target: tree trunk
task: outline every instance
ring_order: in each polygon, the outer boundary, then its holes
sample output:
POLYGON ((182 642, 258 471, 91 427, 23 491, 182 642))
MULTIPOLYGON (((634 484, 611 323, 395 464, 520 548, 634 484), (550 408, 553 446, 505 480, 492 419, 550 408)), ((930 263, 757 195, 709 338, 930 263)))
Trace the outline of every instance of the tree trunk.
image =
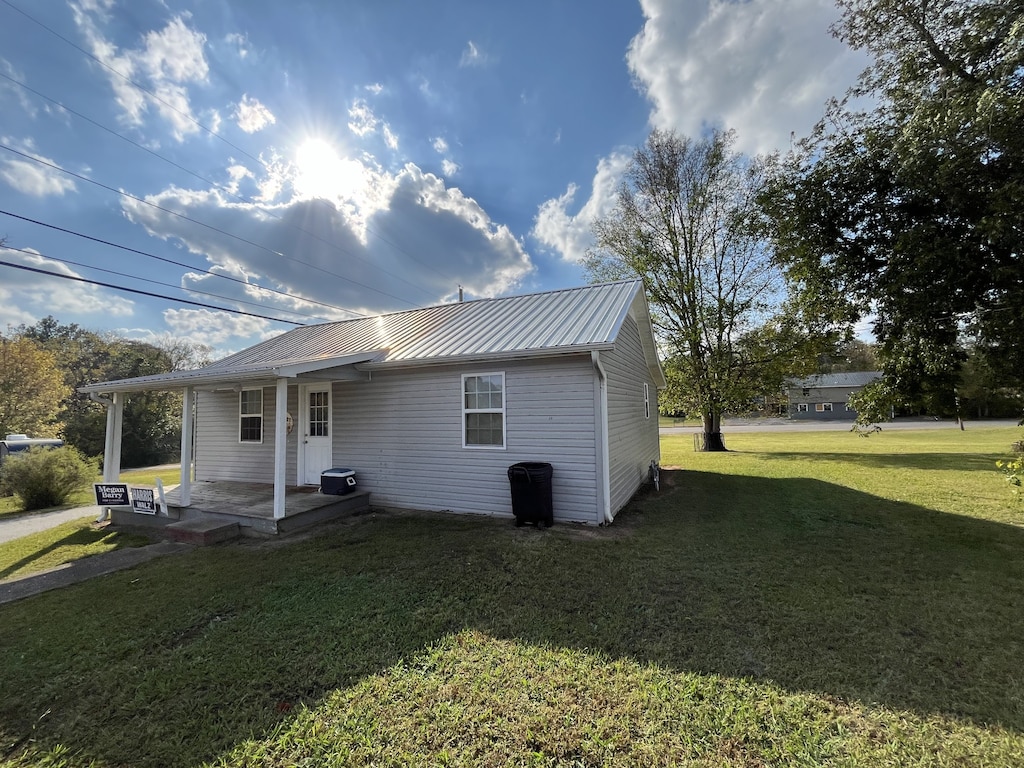
POLYGON ((703 416, 703 434, 702 451, 709 452, 719 452, 728 450, 725 445, 721 431, 721 413, 705 413, 703 416))

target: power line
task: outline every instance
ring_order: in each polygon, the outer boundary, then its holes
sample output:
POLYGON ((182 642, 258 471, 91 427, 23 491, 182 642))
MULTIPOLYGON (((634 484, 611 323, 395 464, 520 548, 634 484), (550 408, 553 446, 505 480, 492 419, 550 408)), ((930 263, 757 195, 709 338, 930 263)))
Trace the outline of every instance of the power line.
MULTIPOLYGON (((234 144, 223 136, 197 120, 190 114, 163 99, 154 92, 109 65, 91 53, 7 0, 0 0, 9 7, 80 52, 123 80, 214 137, 241 153, 269 171, 270 169, 266 162, 234 144)), ((367 231, 417 263, 433 272, 443 279, 447 277, 430 264, 420 260, 366 225, 367 231)), ((315 197, 314 201, 326 205, 331 204, 327 201, 315 197)))
MULTIPOLYGON (((60 232, 167 263, 204 274, 238 283, 248 287, 252 287, 289 298, 297 298, 291 294, 271 288, 266 288, 239 278, 196 267, 191 265, 120 244, 85 234, 80 232, 44 222, 0 209, 1 214, 60 232)), ((363 313, 303 297, 299 297, 304 301, 351 314, 358 317, 365 317, 363 313)))
POLYGON ((0 260, 0 266, 6 266, 62 279, 66 279, 125 292, 174 302, 209 309, 298 326, 304 326, 304 323, 237 310, 218 307, 211 305, 188 300, 120 286, 71 275, 63 275, 28 266, 0 260))
POLYGON ((311 263, 306 262, 255 242, 192 218, 188 216, 118 189, 109 186, 13 148, 0 142, 0 148, 26 159, 127 198, 238 241, 280 257, 311 268, 411 306, 418 307, 415 303, 323 268, 311 263))
MULTIPOLYGON (((18 248, 6 245, 0 245, 2 249, 33 256, 39 256, 59 263, 116 275, 173 289, 183 290, 192 293, 226 301, 258 307, 265 307, 266 305, 242 299, 234 298, 192 288, 188 288, 148 278, 125 274, 121 272, 48 255, 33 250, 18 248)), ((311 320, 327 321, 327 318, 320 317, 286 309, 277 309, 281 311, 311 320)), ((211 306, 210 308, 217 309, 221 308, 211 306)))
MULTIPOLYGON (((287 221, 283 217, 268 209, 260 206, 252 199, 231 191, 228 187, 196 172, 128 137, 69 107, 63 103, 46 95, 24 83, 0 71, 0 77, 16 85, 38 97, 151 155, 203 182, 222 191, 230 197, 252 206, 264 214, 280 221, 286 226, 324 243, 339 253, 359 261, 411 287, 430 295, 429 291, 371 262, 304 228, 287 221)), ((397 250, 402 250, 389 242, 397 250)))
POLYGON ((258 163, 265 165, 261 160, 230 141, 212 129, 198 121, 189 114, 182 111, 162 98, 157 94, 109 65, 96 56, 7 0, 0 0, 4 4, 91 59, 110 72, 148 95, 155 100, 188 120, 208 134, 220 140, 232 148, 258 163))

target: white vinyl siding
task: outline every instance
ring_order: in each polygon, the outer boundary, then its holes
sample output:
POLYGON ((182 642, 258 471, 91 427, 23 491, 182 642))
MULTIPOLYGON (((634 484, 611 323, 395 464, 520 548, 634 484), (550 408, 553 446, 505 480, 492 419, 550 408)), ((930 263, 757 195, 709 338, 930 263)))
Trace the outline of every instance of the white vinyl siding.
MULTIPOLYGON (((276 430, 275 395, 273 386, 263 389, 263 443, 239 442, 239 394, 233 391, 215 392, 196 392, 195 446, 194 451, 196 481, 234 480, 265 483, 272 482, 274 467, 274 449, 276 430)), ((294 485, 296 478, 296 456, 297 432, 293 431, 287 438, 287 485, 294 485)), ((294 415, 297 411, 297 389, 291 385, 288 394, 288 410, 294 415)))
POLYGON ((620 330, 614 350, 600 354, 608 379, 609 461, 611 508, 613 514, 623 507, 647 479, 651 461, 661 462, 658 419, 644 418, 648 414, 657 412, 656 392, 643 353, 638 326, 631 317, 627 317, 620 330))
POLYGON ((555 520, 595 523, 598 487, 594 422, 593 369, 589 355, 574 355, 553 359, 504 363, 505 405, 505 451, 463 450, 463 407, 458 394, 464 374, 478 374, 479 368, 452 366, 373 372, 372 381, 335 383, 334 457, 337 465, 354 468, 360 487, 369 490, 375 507, 437 510, 486 515, 512 515, 508 466, 525 460, 551 463, 555 520))

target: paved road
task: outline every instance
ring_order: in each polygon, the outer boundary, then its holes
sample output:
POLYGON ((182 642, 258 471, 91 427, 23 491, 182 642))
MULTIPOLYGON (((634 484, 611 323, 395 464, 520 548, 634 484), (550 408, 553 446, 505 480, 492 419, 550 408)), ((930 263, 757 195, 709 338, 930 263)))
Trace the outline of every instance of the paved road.
MULTIPOLYGON (((853 425, 849 421, 830 421, 775 419, 767 419, 733 419, 723 420, 722 427, 723 434, 751 432, 845 431, 849 431, 853 425)), ((881 425, 883 431, 904 430, 960 429, 958 423, 953 420, 924 420, 898 419, 881 425)), ((1018 425, 1017 419, 995 419, 980 421, 964 421, 964 429, 998 427, 1010 427, 1018 425)), ((698 433, 704 431, 700 425, 674 427, 661 427, 660 433, 664 435, 698 433)))

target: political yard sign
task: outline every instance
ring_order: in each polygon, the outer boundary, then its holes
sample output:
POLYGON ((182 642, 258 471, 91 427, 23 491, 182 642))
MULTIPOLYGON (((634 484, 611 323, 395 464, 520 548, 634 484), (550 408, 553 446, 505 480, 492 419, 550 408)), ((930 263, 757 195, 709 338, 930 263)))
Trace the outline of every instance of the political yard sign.
POLYGON ((131 506, 131 502, 127 484, 115 483, 95 483, 94 487, 97 506, 110 507, 126 507, 131 506))

